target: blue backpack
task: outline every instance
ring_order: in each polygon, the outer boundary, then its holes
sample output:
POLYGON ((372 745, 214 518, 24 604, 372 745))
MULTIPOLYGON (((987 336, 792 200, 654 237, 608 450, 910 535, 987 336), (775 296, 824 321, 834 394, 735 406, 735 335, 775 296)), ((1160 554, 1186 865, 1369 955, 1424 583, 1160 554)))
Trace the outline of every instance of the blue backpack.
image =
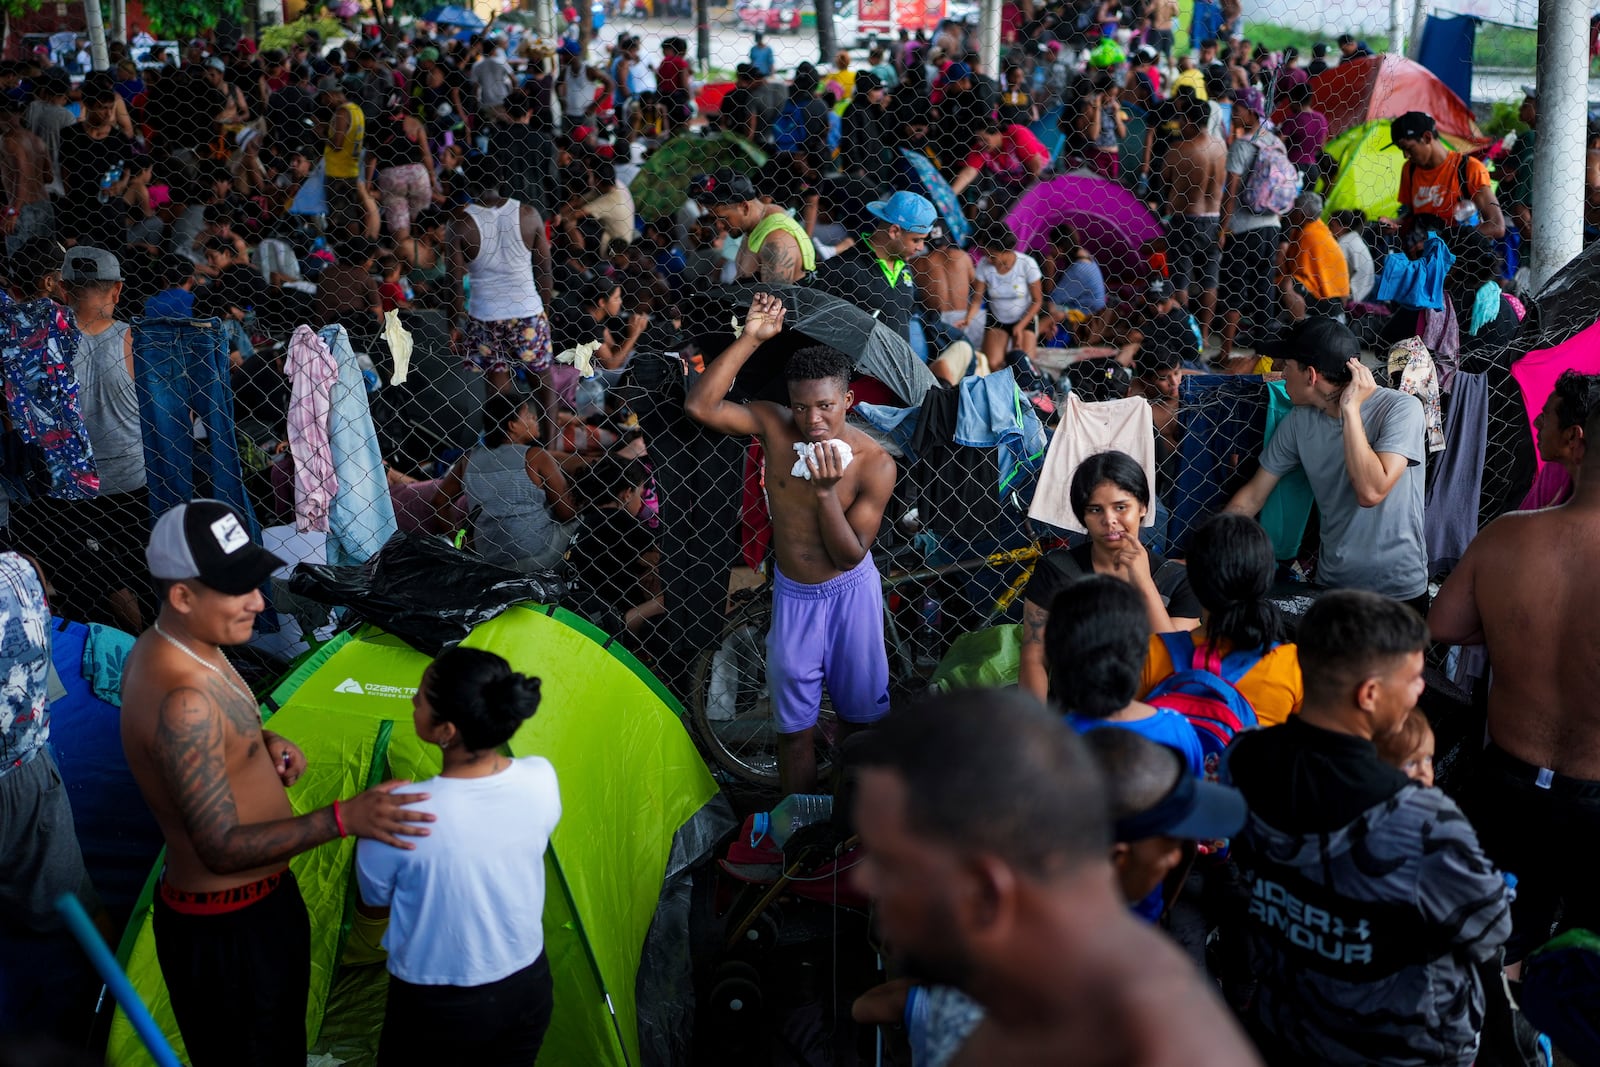
POLYGON ((777 151, 785 153, 798 152, 806 146, 806 130, 804 108, 791 99, 785 102, 773 127, 772 132, 774 144, 777 151))
POLYGON ((1173 662, 1174 673, 1155 685, 1143 698, 1145 703, 1175 711, 1184 716, 1196 732, 1204 759, 1205 776, 1216 782, 1222 753, 1238 733, 1256 728, 1260 723, 1251 704, 1236 687, 1236 682, 1258 664, 1267 650, 1255 649, 1235 651, 1219 659, 1209 653, 1203 662, 1196 663, 1199 651, 1188 631, 1159 635, 1173 662))

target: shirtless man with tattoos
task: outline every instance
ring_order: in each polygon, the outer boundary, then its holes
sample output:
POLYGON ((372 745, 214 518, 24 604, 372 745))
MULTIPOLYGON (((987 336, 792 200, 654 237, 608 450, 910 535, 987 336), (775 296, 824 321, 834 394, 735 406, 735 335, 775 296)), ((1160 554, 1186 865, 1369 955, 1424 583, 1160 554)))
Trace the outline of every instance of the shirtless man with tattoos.
POLYGON ((286 790, 306 768, 305 756, 293 743, 261 727, 257 702, 220 648, 246 642, 264 602, 257 588, 283 561, 252 542, 237 514, 220 501, 198 500, 169 510, 157 523, 146 552, 150 572, 162 599, 157 621, 129 654, 123 678, 122 741, 129 766, 166 839, 166 863, 153 910, 157 955, 192 1067, 304 1067, 307 1044, 304 1024, 310 977, 310 929, 307 913, 288 863, 291 857, 344 836, 368 837, 408 849, 404 836, 426 835, 433 816, 404 808, 428 795, 395 793, 402 782, 388 782, 322 809, 295 817, 286 790))
POLYGON ((753 278, 766 283, 784 285, 797 283, 816 268, 815 249, 808 234, 781 206, 763 201, 749 178, 725 167, 712 174, 698 176, 691 183, 690 196, 728 227, 730 234, 744 237, 736 259, 737 279, 753 278))
POLYGON ((739 371, 762 344, 781 333, 786 308, 777 296, 761 292, 753 298, 739 339, 708 365, 687 396, 685 407, 690 417, 711 429, 735 436, 759 436, 768 460, 766 486, 773 524, 776 567, 771 627, 767 637, 767 674, 778 741, 779 783, 784 794, 815 792, 817 775, 813 736, 825 684, 844 734, 881 718, 888 710, 888 667, 883 635, 882 584, 870 552, 896 479, 894 459, 863 433, 846 425, 845 414, 851 403, 849 356, 823 345, 796 352, 787 366, 788 408, 765 402, 735 403, 725 399, 739 371), (814 455, 802 460, 804 475, 793 474, 797 445, 811 445, 814 455), (848 445, 849 459, 836 445, 848 445))

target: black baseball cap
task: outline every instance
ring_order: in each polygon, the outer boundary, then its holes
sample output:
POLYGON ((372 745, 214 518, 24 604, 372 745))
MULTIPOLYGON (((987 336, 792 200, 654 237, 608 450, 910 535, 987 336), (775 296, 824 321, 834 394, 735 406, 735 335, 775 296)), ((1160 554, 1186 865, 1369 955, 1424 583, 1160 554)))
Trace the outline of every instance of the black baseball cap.
POLYGON ((1276 339, 1264 342, 1257 348, 1260 353, 1276 358, 1291 359, 1303 366, 1312 367, 1322 374, 1340 379, 1347 378, 1349 360, 1360 356, 1360 342, 1345 325, 1325 316, 1312 315, 1296 323, 1276 339))
POLYGON ((226 595, 237 596, 251 592, 286 563, 282 559, 252 541, 246 524, 232 507, 215 499, 199 499, 172 507, 157 520, 145 553, 151 577, 167 581, 194 581, 226 595))
POLYGON ((1146 810, 1129 814, 1115 821, 1113 835, 1115 842, 1130 843, 1156 837, 1166 837, 1184 841, 1204 841, 1225 839, 1233 836, 1243 827, 1248 816, 1247 804, 1241 793, 1232 788, 1198 778, 1182 769, 1174 786, 1161 800, 1146 810))
POLYGON ((713 173, 699 175, 691 181, 689 191, 690 198, 698 203, 710 206, 724 206, 738 204, 759 199, 759 194, 749 178, 728 168, 722 168, 713 173))
POLYGON ((1428 114, 1418 111, 1411 111, 1403 114, 1392 121, 1390 133, 1392 144, 1404 140, 1414 140, 1427 133, 1437 133, 1437 127, 1434 119, 1428 114))

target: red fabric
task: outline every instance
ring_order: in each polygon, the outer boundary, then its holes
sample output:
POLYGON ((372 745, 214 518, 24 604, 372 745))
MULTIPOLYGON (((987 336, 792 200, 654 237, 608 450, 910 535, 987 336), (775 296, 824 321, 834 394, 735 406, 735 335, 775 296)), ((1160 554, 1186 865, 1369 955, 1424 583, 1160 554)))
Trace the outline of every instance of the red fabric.
POLYGON ((704 85, 696 98, 696 105, 703 115, 718 113, 726 96, 736 85, 732 82, 718 82, 704 85))
MULTIPOLYGON (((879 404, 897 407, 905 406, 905 402, 880 381, 868 376, 859 376, 852 381, 851 388, 854 395, 854 406, 862 403, 879 404)), ((915 402, 921 402, 919 397, 915 402)))
POLYGON ((741 500, 741 552, 745 565, 753 569, 759 569, 769 556, 772 539, 772 526, 764 489, 764 451, 759 441, 753 438, 748 445, 745 461, 744 478, 741 500))
POLYGON ((685 58, 675 55, 664 55, 657 68, 658 89, 664 94, 674 92, 686 92, 690 89, 691 67, 685 58))
MULTIPOLYGON (((1326 116, 1330 141, 1347 130, 1380 119, 1395 118, 1409 111, 1422 111, 1433 117, 1441 134, 1455 142, 1470 142, 1468 148, 1478 148, 1486 142, 1469 107, 1447 86, 1422 65, 1399 56, 1386 54, 1345 61, 1311 78, 1312 107, 1326 116)), ((1283 97, 1272 118, 1280 125, 1293 110, 1283 97)))

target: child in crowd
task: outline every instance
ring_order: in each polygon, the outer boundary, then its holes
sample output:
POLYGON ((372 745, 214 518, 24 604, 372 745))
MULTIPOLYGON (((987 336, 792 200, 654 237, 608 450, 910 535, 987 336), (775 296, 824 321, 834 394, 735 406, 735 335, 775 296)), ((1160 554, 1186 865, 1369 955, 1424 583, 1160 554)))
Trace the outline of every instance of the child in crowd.
POLYGON ((1411 779, 1426 787, 1434 786, 1434 767, 1435 737, 1425 714, 1419 708, 1412 708, 1398 730, 1388 735, 1375 739, 1379 757, 1386 763, 1399 769, 1411 779))
POLYGON ((978 241, 984 257, 978 264, 966 317, 953 324, 956 330, 964 330, 969 322, 987 302, 989 318, 983 339, 983 351, 991 371, 1002 369, 1006 364, 1006 353, 1013 349, 1022 350, 1030 359, 1035 356, 1037 345, 1037 318, 1044 305, 1041 268, 1034 258, 1016 250, 1016 235, 1008 226, 995 222, 984 230, 978 241))
POLYGON ((624 628, 631 634, 644 630, 649 621, 665 612, 655 571, 658 554, 654 537, 640 518, 651 473, 642 461, 607 458, 600 460, 580 478, 578 487, 583 506, 572 561, 582 586, 623 619, 624 628))
POLYGON ((383 280, 379 287, 381 306, 384 313, 394 310, 410 308, 410 300, 401 281, 405 266, 394 252, 384 252, 376 259, 376 264, 383 280))
POLYGON ((194 316, 195 288, 198 282, 195 264, 182 255, 170 254, 163 257, 158 266, 161 289, 145 301, 143 316, 149 318, 171 317, 176 318, 190 318, 194 316))

